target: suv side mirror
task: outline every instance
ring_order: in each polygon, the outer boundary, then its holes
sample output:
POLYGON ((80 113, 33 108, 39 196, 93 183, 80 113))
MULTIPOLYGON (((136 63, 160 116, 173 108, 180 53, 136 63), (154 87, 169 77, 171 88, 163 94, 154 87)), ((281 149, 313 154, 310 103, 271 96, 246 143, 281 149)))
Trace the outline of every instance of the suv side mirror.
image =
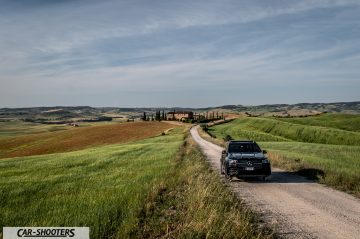
POLYGON ((266 150, 262 150, 263 155, 264 154, 267 154, 267 151, 266 150))
POLYGON ((226 154, 226 150, 224 150, 223 149, 222 154, 226 154))

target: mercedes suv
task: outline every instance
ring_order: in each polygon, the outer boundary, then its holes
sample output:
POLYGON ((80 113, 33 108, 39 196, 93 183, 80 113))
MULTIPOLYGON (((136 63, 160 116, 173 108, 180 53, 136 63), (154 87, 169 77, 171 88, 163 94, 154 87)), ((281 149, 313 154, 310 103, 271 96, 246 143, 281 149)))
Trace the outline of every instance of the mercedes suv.
POLYGON ((271 168, 270 161, 267 159, 265 150, 261 150, 257 143, 253 141, 238 141, 232 140, 227 142, 226 149, 222 152, 221 163, 221 173, 226 175, 224 176, 229 179, 233 177, 241 178, 244 177, 261 177, 265 182, 271 174, 271 168))

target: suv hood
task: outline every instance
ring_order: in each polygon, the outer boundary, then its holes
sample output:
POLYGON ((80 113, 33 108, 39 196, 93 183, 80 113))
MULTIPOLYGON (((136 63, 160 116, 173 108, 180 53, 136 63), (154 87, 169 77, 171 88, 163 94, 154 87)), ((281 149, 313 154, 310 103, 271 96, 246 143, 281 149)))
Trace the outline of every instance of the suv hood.
POLYGON ((266 158, 264 154, 262 153, 229 153, 229 158, 234 159, 244 159, 242 158, 251 159, 262 159, 266 158))

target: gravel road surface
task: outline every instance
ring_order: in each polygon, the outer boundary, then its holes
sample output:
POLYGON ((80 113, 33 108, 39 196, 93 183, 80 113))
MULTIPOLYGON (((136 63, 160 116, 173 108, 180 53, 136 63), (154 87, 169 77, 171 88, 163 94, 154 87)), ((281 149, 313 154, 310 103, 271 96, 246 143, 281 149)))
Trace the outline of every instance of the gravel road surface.
MULTIPOLYGON (((360 200, 348 194, 330 188, 277 168, 272 168, 273 173, 269 182, 263 182, 257 179, 237 180, 238 179, 227 182, 234 193, 253 209, 268 226, 273 227, 279 236, 286 238, 332 238, 336 239, 347 238, 351 239, 360 238, 360 200)), ((222 148, 203 139, 198 135, 198 126, 191 128, 191 135, 200 147, 204 154, 210 162, 214 170, 217 170, 220 174, 220 160, 222 148)))

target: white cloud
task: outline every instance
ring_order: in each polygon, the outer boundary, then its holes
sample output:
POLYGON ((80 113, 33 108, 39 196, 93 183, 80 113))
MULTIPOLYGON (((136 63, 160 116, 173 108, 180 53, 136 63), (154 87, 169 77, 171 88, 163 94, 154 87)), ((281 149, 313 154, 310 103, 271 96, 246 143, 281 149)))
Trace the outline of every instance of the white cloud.
POLYGON ((110 38, 135 36, 154 33, 159 31, 171 29, 241 23, 245 23, 285 14, 295 14, 302 11, 318 8, 352 5, 359 5, 359 1, 353 0, 285 1, 277 0, 265 5, 263 1, 215 1, 195 2, 191 1, 172 4, 168 3, 163 6, 146 2, 139 4, 117 1, 100 1, 85 5, 82 1, 80 5, 62 6, 54 8, 42 8, 28 12, 20 12, 11 16, 4 16, 0 21, 2 36, 0 43, 10 37, 13 43, 19 42, 18 48, 25 42, 24 48, 42 51, 46 53, 51 52, 57 53, 66 52, 94 41, 110 38))
MULTIPOLYGON (((309 22, 296 21, 285 28, 270 26, 270 30, 261 27, 240 32, 238 28, 224 36, 220 33, 209 40, 205 35, 203 42, 196 40, 198 31, 209 32, 241 25, 253 24, 270 21, 272 17, 299 14, 313 9, 332 8, 355 5, 360 5, 358 1, 341 1, 331 0, 305 1, 275 0, 266 2, 253 0, 241 1, 229 1, 184 2, 180 1, 158 3, 123 1, 95 1, 87 5, 82 1, 53 7, 49 6, 28 11, 10 12, 0 17, 0 80, 2 97, 11 98, 10 92, 14 92, 14 98, 29 91, 56 92, 69 91, 83 93, 90 92, 94 93, 117 89, 120 91, 185 89, 208 90, 237 88, 243 85, 261 85, 288 84, 297 80, 325 82, 335 81, 341 78, 341 74, 347 75, 342 81, 353 82, 356 75, 359 76, 358 52, 359 43, 351 39, 333 43, 327 40, 324 31, 335 34, 336 30, 343 31, 336 23, 336 19, 329 19, 328 27, 317 23, 317 16, 309 15, 309 22), (103 50, 109 40, 119 41, 119 47, 124 49, 113 54, 109 49, 103 50), (133 40, 145 43, 138 50, 136 46, 128 50, 122 43, 131 45, 133 40), (329 46, 316 48, 311 46, 313 42, 326 41, 329 46), (166 34, 175 34, 175 42, 167 42, 166 34), (354 50, 353 56, 333 57, 354 50), (182 40, 183 34, 192 34, 193 39, 182 40), (304 68, 304 63, 317 62, 313 67, 304 68), (145 45, 152 40, 158 44, 145 45), (340 65, 342 69, 336 69, 336 65, 340 65)), ((356 15, 354 25, 360 19, 356 15)), ((339 21, 345 17, 340 15, 339 21)))

